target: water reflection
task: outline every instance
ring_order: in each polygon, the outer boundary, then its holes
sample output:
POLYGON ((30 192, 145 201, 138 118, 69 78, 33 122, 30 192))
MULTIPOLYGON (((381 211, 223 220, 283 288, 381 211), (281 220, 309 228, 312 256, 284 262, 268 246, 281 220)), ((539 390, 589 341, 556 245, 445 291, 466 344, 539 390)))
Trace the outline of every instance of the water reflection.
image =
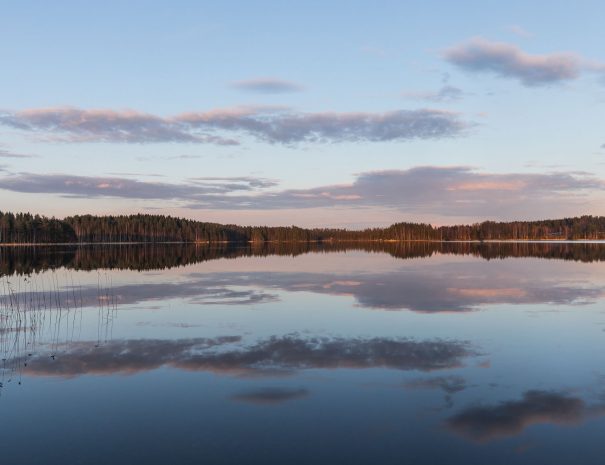
POLYGON ((338 246, 288 248, 157 246, 94 247, 2 250, 0 285, 0 349, 3 358, 0 407, 5 426, 0 441, 6 463, 199 463, 201 457, 213 463, 400 463, 402 458, 416 464, 570 463, 563 450, 574 450, 574 463, 599 463, 605 417, 605 373, 598 355, 605 349, 603 301, 605 296, 602 244, 409 244, 358 245, 343 252, 338 246), (119 453, 106 445, 121 444, 119 453))
POLYGON ((276 404, 292 400, 300 399, 309 396, 309 391, 303 388, 295 389, 276 387, 268 387, 250 391, 246 391, 233 396, 232 397, 233 400, 254 404, 267 405, 276 404))
POLYGON ((419 378, 410 380, 404 384, 405 388, 410 389, 439 389, 445 393, 444 397, 446 409, 454 406, 453 399, 453 395, 464 390, 468 387, 466 380, 460 376, 452 375, 450 376, 444 376, 428 378, 419 378))
MULTIPOLYGON (((46 276, 12 277, 3 277, 0 281, 0 350, 2 365, 0 369, 0 389, 11 383, 22 384, 23 375, 27 372, 32 362, 44 357, 54 361, 63 348, 77 344, 82 333, 83 308, 91 304, 85 301, 82 288, 74 283, 73 275, 53 272, 46 276)), ((97 286, 95 290, 96 326, 97 337, 95 343, 95 348, 109 341, 117 311, 117 304, 112 293, 108 276, 99 274, 97 286)))
MULTIPOLYGON (((194 272, 181 274, 179 279, 172 282, 147 282, 112 286, 112 304, 129 305, 155 302, 173 298, 186 299, 191 305, 247 305, 280 302, 279 291, 293 293, 303 292, 334 296, 351 296, 359 307, 388 310, 411 310, 417 312, 467 312, 493 305, 549 304, 554 305, 585 305, 597 302, 605 295, 605 282, 595 280, 584 272, 561 264, 527 266, 527 262, 510 262, 490 263, 474 260, 455 263, 434 261, 428 264, 404 263, 398 268, 385 272, 378 270, 322 273, 285 270, 273 272, 261 269, 242 272, 228 271, 237 267, 237 262, 220 272, 204 273, 194 272)), ((73 288, 54 289, 54 298, 68 306, 93 306, 99 304, 99 290, 96 286, 79 287, 76 295, 73 288)), ((0 296, 0 302, 5 304, 12 298, 42 300, 48 298, 45 290, 30 289, 23 291, 13 290, 13 296, 0 296)))
POLYGON ((527 267, 525 263, 512 263, 502 266, 476 262, 442 264, 430 267, 423 267, 416 264, 404 265, 400 269, 384 273, 379 272, 337 273, 323 274, 308 272, 286 272, 274 273, 268 272, 214 274, 210 277, 197 274, 191 275, 192 281, 181 286, 189 289, 214 288, 227 285, 244 286, 255 286, 268 290, 276 289, 292 292, 308 292, 338 296, 346 295, 354 297, 359 306, 369 308, 391 310, 407 309, 419 312, 456 312, 476 310, 486 305, 503 304, 529 304, 580 305, 597 302, 605 293, 605 283, 588 283, 585 276, 575 277, 568 268, 551 266, 548 275, 535 274, 535 267, 527 267))
POLYGON ((212 339, 204 338, 172 340, 132 340, 112 341, 100 347, 90 343, 74 343, 67 347, 58 361, 44 356, 33 358, 27 369, 27 374, 71 377, 89 374, 129 374, 156 369, 165 366, 192 371, 204 371, 237 376, 282 376, 291 375, 300 370, 349 368, 354 369, 386 368, 398 370, 411 370, 430 371, 462 366, 464 358, 474 355, 475 351, 466 342, 433 340, 423 341, 389 338, 362 339, 358 338, 303 338, 298 335, 287 335, 259 341, 249 346, 233 346, 243 341, 241 336, 225 336, 212 339))
POLYGON ((388 254, 395 258, 403 259, 426 258, 437 254, 474 256, 488 260, 510 258, 534 258, 587 262, 605 262, 605 243, 534 242, 470 243, 444 242, 375 242, 371 243, 277 243, 255 244, 139 244, 97 245, 60 245, 12 247, 0 246, 0 275, 23 274, 61 268, 80 270, 110 269, 145 270, 162 270, 220 259, 234 259, 239 257, 298 256, 311 253, 336 253, 350 251, 359 251, 388 254))
POLYGON ((502 402, 496 405, 472 406, 449 418, 446 422, 447 427, 453 432, 471 440, 479 442, 486 442, 501 438, 520 434, 526 428, 535 424, 577 425, 592 417, 605 415, 605 405, 588 405, 583 399, 564 393, 547 391, 533 390, 524 393, 521 399, 502 402))

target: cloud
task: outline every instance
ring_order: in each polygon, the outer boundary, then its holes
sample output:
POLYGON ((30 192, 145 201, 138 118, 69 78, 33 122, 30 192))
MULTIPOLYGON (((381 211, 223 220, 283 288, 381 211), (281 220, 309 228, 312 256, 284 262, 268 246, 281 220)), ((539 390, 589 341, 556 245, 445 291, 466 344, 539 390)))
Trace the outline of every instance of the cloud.
POLYGON ((158 182, 151 182, 121 177, 92 177, 57 174, 43 174, 21 173, 21 174, 0 178, 0 189, 10 190, 15 192, 56 194, 68 197, 80 197, 85 198, 106 197, 136 199, 183 200, 193 201, 198 200, 206 200, 213 196, 238 191, 251 191, 276 185, 275 181, 262 178, 246 177, 198 178, 190 178, 187 183, 177 184, 158 182))
POLYGON ((165 156, 156 157, 152 156, 139 156, 135 158, 138 161, 146 163, 150 161, 163 160, 170 160, 168 161, 177 160, 193 160, 205 158, 201 155, 197 155, 181 154, 183 155, 165 156))
POLYGON ((258 78, 236 81, 231 84, 234 88, 246 91, 265 94, 276 94, 298 92, 304 90, 304 86, 294 82, 275 78, 265 77, 263 78, 258 78))
POLYGON ((16 153, 0 148, 0 158, 25 159, 23 158, 35 158, 35 155, 16 153))
POLYGON ((277 404, 292 400, 300 399, 308 396, 309 393, 307 389, 297 389, 277 387, 269 387, 265 388, 248 391, 230 397, 234 400, 258 405, 277 404))
POLYGON ((226 139, 213 135, 190 132, 177 121, 131 110, 118 111, 101 109, 85 110, 69 107, 30 109, 12 113, 8 112, 0 115, 0 124, 24 131, 34 132, 38 135, 46 135, 46 139, 68 142, 112 142, 135 143, 172 142, 211 143, 223 145, 230 145, 237 144, 235 140, 226 139))
POLYGON ((69 142, 112 142, 135 143, 177 142, 194 143, 212 143, 222 145, 237 145, 240 141, 224 135, 250 136, 267 143, 293 144, 305 142, 314 143, 400 141, 419 139, 439 139, 462 135, 471 125, 462 121, 458 113, 432 109, 402 110, 379 113, 357 112, 333 112, 303 113, 280 107, 239 107, 201 112, 186 113, 167 118, 129 110, 86 110, 68 107, 35 109, 0 113, 0 125, 34 133, 41 139, 69 142))
POLYGON ((215 210, 268 210, 318 208, 383 209, 410 215, 438 215, 444 217, 464 217, 498 219, 534 219, 538 217, 559 217, 585 211, 589 198, 601 196, 605 187, 604 181, 586 173, 574 172, 555 172, 542 174, 512 173, 481 173, 469 167, 430 167, 360 173, 351 184, 329 185, 306 189, 267 191, 262 190, 277 185, 274 180, 251 177, 213 178, 191 178, 182 183, 166 183, 115 177, 92 177, 57 174, 42 174, 22 173, 0 177, 0 188, 16 192, 54 194, 70 197, 107 197, 148 200, 178 200, 185 208, 215 210))
POLYGON ((537 55, 528 54, 515 45, 499 42, 490 41, 483 38, 474 38, 465 42, 446 49, 443 53, 443 57, 449 62, 465 70, 473 72, 488 72, 506 78, 516 79, 526 86, 539 86, 573 80, 579 77, 583 71, 603 71, 603 65, 598 63, 591 63, 572 53, 556 53, 537 55))
POLYGON ((131 374, 155 369, 165 366, 192 371, 208 371, 230 375, 260 376, 265 375, 285 375, 299 370, 348 368, 353 369, 386 368, 400 370, 415 370, 428 371, 459 367, 464 359, 475 354, 466 342, 451 340, 432 340, 418 341, 406 339, 372 338, 301 338, 295 334, 278 337, 273 337, 242 347, 232 345, 241 342, 240 336, 171 340, 119 340, 100 345, 90 342, 73 343, 53 359, 46 354, 31 357, 25 372, 30 375, 71 377, 89 374, 131 374))
POLYGON ((104 174, 106 174, 110 176, 123 176, 144 177, 166 177, 166 175, 157 173, 132 172, 108 172, 104 174))
POLYGON ((504 174, 480 173, 468 167, 417 167, 406 170, 395 170, 360 173, 352 184, 330 185, 307 189, 260 193, 254 196, 231 196, 218 199, 205 199, 198 203, 188 204, 189 209, 290 209, 335 207, 342 208, 387 208, 407 214, 419 215, 432 214, 449 217, 458 216, 480 218, 514 219, 553 216, 559 217, 565 214, 576 214, 586 208, 586 201, 589 196, 601 194, 605 186, 605 181, 588 174, 573 172, 561 172, 541 174, 508 173, 504 174))
POLYGON ((404 92, 402 97, 413 99, 424 100, 434 102, 450 102, 459 100, 466 94, 461 89, 450 85, 443 85, 437 92, 404 92))
POLYGON ((555 392, 534 390, 526 392, 520 400, 507 401, 493 406, 476 406, 468 408, 448 419, 446 425, 448 429, 468 439, 478 442, 486 442, 505 437, 519 434, 526 428, 534 424, 547 424, 570 425, 578 424, 595 415, 604 415, 605 407, 601 406, 593 407, 588 406, 582 399, 555 392))
POLYGON ((250 190, 253 188, 257 188, 262 189, 277 186, 278 182, 272 179, 263 178, 248 176, 242 176, 238 177, 197 177, 189 178, 189 182, 198 183, 202 185, 211 185, 216 183, 224 188, 228 188, 232 190, 250 190))
POLYGON ((329 143, 340 142, 364 142, 403 141, 417 139, 437 139, 458 136, 471 126, 462 122, 457 113, 440 110, 425 109, 415 110, 400 110, 381 113, 353 112, 345 113, 333 112, 311 113, 301 113, 284 110, 264 110, 256 111, 244 109, 236 110, 220 110, 203 113, 190 113, 179 116, 179 120, 197 129, 209 128, 246 133, 266 142, 289 144, 301 142, 329 143))

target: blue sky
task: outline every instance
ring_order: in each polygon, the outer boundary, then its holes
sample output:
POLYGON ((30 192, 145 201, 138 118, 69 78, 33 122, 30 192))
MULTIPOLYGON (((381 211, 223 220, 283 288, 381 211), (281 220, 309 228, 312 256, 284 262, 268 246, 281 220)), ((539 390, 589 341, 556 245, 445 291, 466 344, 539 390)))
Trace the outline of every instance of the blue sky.
POLYGON ((442 224, 489 219, 540 218, 589 213, 605 215, 605 135, 602 124, 605 101, 605 58, 602 28, 605 6, 600 2, 339 2, 41 2, 6 2, 0 22, 0 56, 4 64, 0 81, 0 209, 51 214, 157 212, 215 221, 254 224, 289 224, 361 227, 414 219, 442 224))

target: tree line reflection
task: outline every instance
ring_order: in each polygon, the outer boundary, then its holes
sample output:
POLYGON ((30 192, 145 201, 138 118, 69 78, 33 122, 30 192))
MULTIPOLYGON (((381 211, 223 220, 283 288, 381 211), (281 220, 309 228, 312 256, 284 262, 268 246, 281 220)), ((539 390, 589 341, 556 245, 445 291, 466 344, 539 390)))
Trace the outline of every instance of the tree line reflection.
POLYGON ((75 246, 38 246, 0 247, 0 275, 23 274, 61 268, 80 270, 111 269, 144 270, 161 270, 213 260, 253 256, 295 256, 311 253, 330 253, 348 251, 361 251, 386 254, 399 259, 408 259, 428 257, 438 254, 475 256, 486 260, 527 257, 585 262, 596 262, 605 261, 605 243, 497 242, 419 242, 415 242, 327 243, 266 243, 238 245, 229 243, 213 245, 187 244, 124 244, 75 246))

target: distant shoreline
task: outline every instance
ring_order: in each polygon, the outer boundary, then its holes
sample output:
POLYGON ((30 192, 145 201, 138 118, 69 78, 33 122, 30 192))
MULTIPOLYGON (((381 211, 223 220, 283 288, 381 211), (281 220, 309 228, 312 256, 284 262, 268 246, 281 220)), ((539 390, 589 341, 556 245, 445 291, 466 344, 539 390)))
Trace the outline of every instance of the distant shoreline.
POLYGON ((111 216, 82 215, 58 219, 23 213, 0 212, 0 243, 7 246, 19 244, 27 246, 53 244, 61 245, 174 243, 179 244, 250 244, 377 243, 435 242, 499 243, 544 242, 568 242, 605 241, 605 216, 586 216, 549 220, 500 222, 489 221, 463 225, 435 226, 425 223, 401 222, 388 226, 355 230, 327 228, 303 228, 296 226, 248 226, 213 223, 169 216, 144 214, 111 216))
POLYGON ((487 244, 522 244, 526 243, 547 244, 605 244, 605 240, 601 239, 542 239, 488 240, 437 240, 411 239, 409 240, 342 240, 294 241, 205 241, 201 242, 189 241, 150 241, 100 242, 74 242, 52 243, 0 243, 0 247, 26 247, 81 246, 106 245, 116 246, 131 245, 183 245, 187 244, 191 245, 208 246, 221 244, 246 245, 283 244, 345 244, 396 243, 448 243, 487 244))

